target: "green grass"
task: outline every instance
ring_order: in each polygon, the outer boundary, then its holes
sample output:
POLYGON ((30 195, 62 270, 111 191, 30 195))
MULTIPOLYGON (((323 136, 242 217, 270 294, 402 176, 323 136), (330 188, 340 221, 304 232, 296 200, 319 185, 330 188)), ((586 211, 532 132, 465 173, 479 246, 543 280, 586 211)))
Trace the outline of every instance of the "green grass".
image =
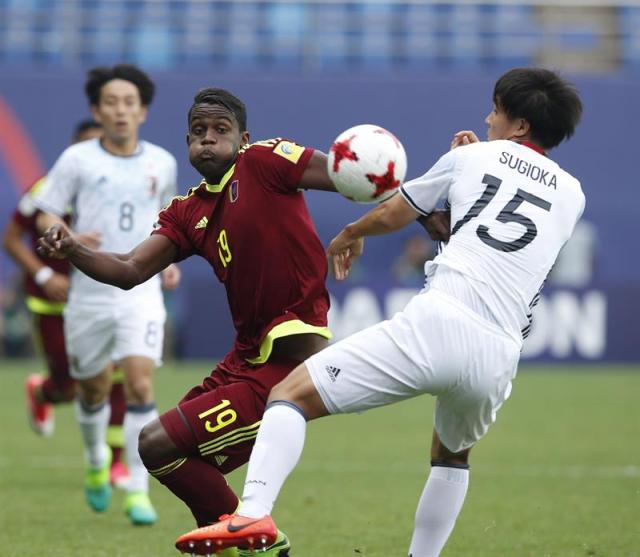
MULTIPOLYGON (((501 557, 640 556, 640 408, 640 368, 524 368, 518 376, 512 397, 499 414, 498 422, 473 452, 470 487, 465 506, 442 557, 501 557)), ((285 487, 274 514, 293 541, 292 557, 377 557, 406 555, 415 506, 427 475, 433 401, 429 396, 357 416, 332 417, 310 424, 303 459, 285 487)), ((130 527, 121 511, 122 493, 117 492, 111 509, 103 515, 92 514, 85 505, 82 490, 82 450, 71 407, 57 407, 57 431, 51 439, 38 438, 27 428, 22 389, 23 379, 37 364, 1 361, 0 366, 0 555, 4 557, 158 557, 179 555, 173 548, 173 539, 194 525, 184 505, 152 479, 152 494, 161 518, 153 528, 130 527)), ((166 365, 157 376, 158 404, 162 411, 172 406, 185 391, 207 373, 208 363, 166 365)), ((244 468, 230 476, 233 487, 242 485, 244 468)))

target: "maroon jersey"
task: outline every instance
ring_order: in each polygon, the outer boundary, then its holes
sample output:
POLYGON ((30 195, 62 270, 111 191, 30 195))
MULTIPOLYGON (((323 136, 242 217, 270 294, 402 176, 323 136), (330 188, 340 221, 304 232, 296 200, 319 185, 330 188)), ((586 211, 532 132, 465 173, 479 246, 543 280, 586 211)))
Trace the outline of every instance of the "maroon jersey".
MULTIPOLYGON (((38 239, 40 236, 35 224, 38 210, 33 202, 33 197, 43 183, 43 178, 34 184, 28 192, 24 194, 12 216, 12 220, 24 229, 29 234, 34 253, 36 249, 38 239)), ((37 285, 29 273, 25 273, 25 289, 27 296, 38 298, 44 300, 50 300, 41 287, 37 285)), ((68 275, 70 271, 70 263, 65 259, 47 258, 38 256, 44 264, 48 266, 56 272, 61 274, 68 275)), ((54 304, 57 308, 60 304, 56 302, 54 304)))
MULTIPOLYGON (((323 247, 317 235, 302 193, 297 190, 299 182, 313 151, 286 140, 275 139, 256 143, 241 149, 234 164, 216 186, 203 182, 184 196, 177 197, 160 213, 157 228, 152 233, 166 235, 179 249, 177 261, 196 254, 206 259, 225 288, 236 332, 234 352, 251 363, 263 363, 268 358, 273 338, 310 331, 330 337, 326 328, 329 299, 325 285, 327 262, 323 247)), ((233 361, 233 351, 225 360, 233 361)))

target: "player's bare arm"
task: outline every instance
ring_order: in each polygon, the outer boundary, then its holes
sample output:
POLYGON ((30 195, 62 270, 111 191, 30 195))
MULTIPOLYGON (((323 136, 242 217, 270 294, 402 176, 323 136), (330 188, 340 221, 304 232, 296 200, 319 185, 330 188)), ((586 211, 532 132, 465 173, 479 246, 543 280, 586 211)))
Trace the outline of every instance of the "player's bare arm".
POLYGON ((27 273, 33 277, 52 301, 63 302, 67 299, 69 283, 68 278, 64 275, 55 272, 39 259, 29 246, 24 243, 23 238, 26 231, 20 224, 12 220, 6 227, 3 242, 5 249, 18 265, 27 273), (38 275, 41 271, 45 275, 38 275), (42 276, 42 280, 39 280, 38 276, 42 276))
POLYGON ((309 189, 327 191, 337 191, 329 176, 327 169, 327 155, 320 151, 315 150, 307 165, 300 182, 300 187, 304 189, 309 189))
POLYGON ((346 226, 331 242, 327 250, 327 254, 332 257, 335 279, 342 280, 346 278, 353 263, 362 253, 363 237, 368 236, 383 235, 401 229, 417 219, 419 215, 405 200, 401 195, 396 195, 367 213, 357 221, 346 226))
POLYGON ((127 254, 120 254, 96 251, 89 248, 78 242, 76 238, 70 234, 67 228, 54 224, 39 241, 38 251, 43 255, 68 259, 81 271, 95 280, 125 289, 130 289, 144 282, 173 263, 177 255, 177 248, 167 237, 155 235, 148 238, 127 254))
POLYGON ((10 220, 5 230, 3 240, 3 244, 5 249, 15 262, 21 266, 23 270, 33 276, 41 269, 46 266, 36 255, 23 241, 23 237, 26 232, 22 226, 13 220, 10 220))
POLYGON ((39 232, 44 234, 44 232, 55 225, 60 225, 68 230, 68 228, 64 222, 63 219, 51 213, 40 211, 36 218, 36 226, 39 232))
POLYGON ((479 142, 479 138, 473 131, 469 130, 462 130, 454 134, 450 147, 453 149, 461 145, 467 145, 473 143, 479 142))

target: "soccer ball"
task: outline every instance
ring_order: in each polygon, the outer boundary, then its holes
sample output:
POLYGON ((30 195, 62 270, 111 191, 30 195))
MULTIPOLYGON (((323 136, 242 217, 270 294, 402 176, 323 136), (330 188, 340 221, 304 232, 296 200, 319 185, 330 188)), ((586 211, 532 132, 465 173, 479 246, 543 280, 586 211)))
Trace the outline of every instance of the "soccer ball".
POLYGON ((348 199, 361 203, 381 202, 390 197, 403 182, 406 174, 407 164, 406 154, 402 144, 392 133, 376 125, 364 124, 350 128, 339 135, 332 144, 328 156, 328 172, 338 192, 348 199))

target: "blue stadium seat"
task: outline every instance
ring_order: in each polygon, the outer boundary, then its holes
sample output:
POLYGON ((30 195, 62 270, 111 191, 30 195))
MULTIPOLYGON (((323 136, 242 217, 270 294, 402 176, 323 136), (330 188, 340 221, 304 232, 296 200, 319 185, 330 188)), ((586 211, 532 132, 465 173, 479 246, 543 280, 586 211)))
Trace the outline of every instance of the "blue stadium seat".
POLYGON ((395 22, 394 17, 395 13, 394 6, 387 3, 364 3, 357 6, 357 13, 354 20, 357 24, 356 31, 360 48, 361 65, 366 69, 383 70, 389 70, 393 64, 394 46, 394 31, 393 26, 395 22))
POLYGON ((4 54, 5 60, 13 64, 18 64, 31 63, 35 62, 37 53, 34 48, 37 38, 34 22, 37 13, 28 7, 13 0, 9 4, 6 9, 6 14, 4 20, 1 24, 3 29, 0 35, 0 48, 4 54))
POLYGON ((449 35, 449 48, 447 54, 452 68, 477 70, 482 66, 483 56, 482 33, 485 23, 484 15, 479 5, 453 5, 448 15, 449 35))
POLYGON ((623 68, 640 70, 640 7, 620 7, 618 11, 620 36, 620 61, 623 68))
POLYGON ((307 44, 310 50, 309 55, 313 69, 342 71, 350 69, 354 65, 355 53, 355 46, 354 33, 351 27, 351 11, 345 4, 316 4, 312 6, 313 12, 312 20, 314 25, 312 31, 312 40, 307 44))
MULTIPOLYGON (((84 47, 83 61, 88 64, 112 64, 120 62, 126 58, 127 46, 127 39, 126 28, 128 19, 127 15, 126 4, 125 0, 114 0, 110 2, 100 1, 93 8, 87 12, 82 30, 84 47)), ((57 28, 66 32, 70 27, 69 14, 62 12, 58 17, 57 28)))
POLYGON ((266 12, 266 24, 270 49, 271 64, 277 67, 294 70, 302 67, 303 62, 305 38, 308 30, 308 16, 307 5, 303 3, 283 4, 278 4, 269 5, 266 12))
POLYGON ((433 5, 425 4, 412 4, 407 7, 405 15, 405 38, 406 68, 413 70, 431 69, 435 65, 439 53, 436 32, 438 25, 436 10, 433 5))
POLYGON ((174 37, 166 25, 150 23, 141 26, 132 37, 131 57, 134 62, 145 68, 167 68, 173 65, 175 53, 174 44, 174 37))
POLYGON ((228 37, 225 42, 226 53, 225 58, 229 68, 241 71, 253 69, 265 58, 264 39, 265 34, 263 6, 237 3, 230 6, 228 16, 228 37))
POLYGON ((536 55, 543 44, 542 32, 535 19, 534 10, 531 6, 521 5, 505 5, 496 7, 495 15, 491 20, 494 26, 490 30, 492 38, 493 50, 492 58, 495 65, 501 67, 527 66, 535 62, 536 55))
POLYGON ((222 2, 214 3, 196 1, 187 2, 184 7, 182 32, 176 37, 176 47, 178 51, 178 60, 181 68, 192 69, 201 69, 213 63, 220 64, 222 45, 228 34, 226 18, 228 12, 226 3, 222 2))

